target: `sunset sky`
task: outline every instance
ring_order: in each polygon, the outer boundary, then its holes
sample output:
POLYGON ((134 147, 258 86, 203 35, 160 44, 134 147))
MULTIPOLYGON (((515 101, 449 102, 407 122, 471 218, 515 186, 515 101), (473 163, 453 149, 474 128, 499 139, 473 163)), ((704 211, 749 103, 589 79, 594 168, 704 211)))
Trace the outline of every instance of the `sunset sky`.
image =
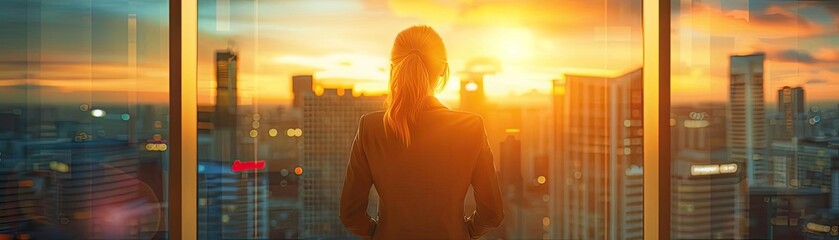
POLYGON ((728 56, 732 54, 747 54, 763 51, 767 56, 764 88, 767 102, 775 102, 777 97, 776 91, 783 86, 803 86, 808 101, 838 100, 835 94, 839 88, 839 2, 831 1, 768 1, 717 0, 713 1, 674 1, 672 14, 672 40, 673 68, 672 89, 674 102, 726 101, 728 92, 728 56))
MULTIPOLYGON (((574 0, 552 1, 527 0, 523 1, 347 0, 310 1, 300 0, 199 0, 199 104, 214 103, 213 53, 217 50, 231 48, 238 52, 240 59, 239 85, 242 104, 261 103, 282 103, 290 99, 290 78, 297 74, 314 74, 317 84, 326 87, 354 87, 367 94, 381 94, 386 88, 390 49, 395 36, 400 30, 416 24, 431 25, 441 34, 448 49, 453 78, 441 97, 450 101, 457 100, 460 73, 473 58, 496 58, 500 63, 500 72, 486 77, 486 89, 489 96, 505 96, 536 91, 548 94, 551 79, 562 78, 564 73, 614 76, 642 66, 641 1, 614 0, 600 1, 574 0)), ((141 101, 165 102, 167 89, 167 37, 166 0, 89 1, 73 0, 43 2, 38 9, 23 0, 11 0, 0 3, 0 27, 7 29, 0 38, 0 86, 3 90, 2 101, 13 101, 25 92, 59 93, 74 101, 111 101, 127 90, 141 101), (128 17, 133 15, 137 18, 135 26, 128 17), (131 66, 134 60, 138 64, 135 72, 131 66), (30 13, 10 9, 30 9, 30 13), (34 20, 32 12, 40 12, 34 20)), ((674 102, 727 100, 728 55, 761 52, 767 53, 767 101, 774 101, 773 91, 785 85, 803 85, 810 100, 828 100, 839 85, 839 3, 828 1, 771 1, 711 0, 711 1, 673 1, 673 84, 674 102)))
POLYGON ((258 1, 258 9, 253 2, 202 1, 200 5, 199 70, 200 102, 211 101, 215 85, 212 69, 213 52, 231 45, 240 55, 242 101, 246 103, 255 96, 265 100, 290 100, 290 78, 296 74, 314 74, 316 81, 325 87, 353 86, 367 94, 383 94, 387 85, 390 49, 397 32, 416 24, 430 25, 440 33, 447 47, 452 73, 451 82, 440 97, 457 100, 460 73, 470 60, 487 57, 497 59, 501 65, 497 74, 486 77, 486 90, 489 96, 504 96, 537 90, 547 94, 552 79, 560 78, 565 72, 581 72, 605 75, 615 75, 641 66, 640 1, 613 1, 593 3, 589 1, 428 1, 406 0, 376 1, 258 1))

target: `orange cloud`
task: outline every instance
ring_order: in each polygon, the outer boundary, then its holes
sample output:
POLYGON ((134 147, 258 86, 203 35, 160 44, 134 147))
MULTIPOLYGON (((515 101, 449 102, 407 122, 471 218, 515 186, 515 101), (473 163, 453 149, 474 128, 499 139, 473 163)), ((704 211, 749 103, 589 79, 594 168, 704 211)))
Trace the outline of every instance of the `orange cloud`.
POLYGON ((681 14, 676 25, 683 28, 687 28, 719 36, 746 37, 760 38, 765 37, 775 38, 812 36, 823 32, 822 27, 800 16, 796 13, 784 7, 777 5, 771 5, 763 12, 744 12, 741 10, 724 10, 705 4, 694 4, 692 8, 687 10, 691 14, 681 14))
POLYGON ((839 62, 839 50, 837 50, 833 48, 820 48, 819 50, 815 51, 812 55, 814 58, 822 61, 839 62))

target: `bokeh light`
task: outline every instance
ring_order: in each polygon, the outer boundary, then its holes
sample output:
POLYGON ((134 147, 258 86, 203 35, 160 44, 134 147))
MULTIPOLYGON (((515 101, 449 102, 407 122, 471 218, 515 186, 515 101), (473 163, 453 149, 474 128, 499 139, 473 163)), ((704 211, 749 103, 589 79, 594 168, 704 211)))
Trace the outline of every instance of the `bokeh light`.
POLYGON ((107 114, 106 113, 104 110, 100 109, 94 109, 90 112, 91 116, 99 118, 103 117, 107 114))

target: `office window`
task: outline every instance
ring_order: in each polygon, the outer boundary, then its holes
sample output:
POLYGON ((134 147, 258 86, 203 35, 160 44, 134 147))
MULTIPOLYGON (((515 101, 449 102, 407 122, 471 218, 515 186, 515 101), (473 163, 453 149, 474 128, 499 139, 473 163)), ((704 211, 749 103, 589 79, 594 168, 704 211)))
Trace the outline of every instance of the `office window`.
POLYGON ((836 26, 839 19, 839 3, 831 1, 776 1, 772 0, 704 1, 672 1, 671 79, 672 107, 670 111, 672 166, 671 237, 675 239, 743 238, 754 239, 833 239, 839 237, 839 174, 836 170, 839 164, 839 99, 836 95, 839 73, 836 26))
MULTIPOLYGON (((495 1, 456 2, 374 1, 255 1, 199 0, 198 79, 198 104, 199 118, 198 214, 199 238, 239 239, 248 238, 351 238, 338 219, 338 205, 350 148, 360 115, 382 109, 390 70, 389 55, 396 33, 415 24, 428 24, 440 33, 448 50, 451 78, 446 88, 437 95, 449 108, 482 114, 486 125, 505 199, 507 216, 502 227, 491 232, 486 238, 563 239, 641 239, 643 235, 643 134, 641 1, 610 0, 606 1, 499 2, 495 1)), ((374 191, 370 197, 370 214, 374 217, 378 199, 374 191)), ((464 213, 471 213, 476 204, 468 193, 464 213)))
POLYGON ((65 1, 5 0, 0 3, 0 135, 0 239, 155 239, 167 237, 168 135, 168 2, 160 0, 92 1, 70 0, 65 1))

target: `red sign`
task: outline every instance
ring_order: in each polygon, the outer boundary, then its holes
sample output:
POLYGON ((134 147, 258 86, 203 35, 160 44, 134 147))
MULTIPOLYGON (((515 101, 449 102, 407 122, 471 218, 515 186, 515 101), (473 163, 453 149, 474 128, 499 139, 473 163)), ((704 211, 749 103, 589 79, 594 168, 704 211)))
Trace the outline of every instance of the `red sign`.
POLYGON ((239 160, 235 160, 233 163, 231 168, 233 172, 237 172, 253 170, 257 170, 264 169, 266 163, 262 160, 252 161, 242 162, 239 160))

